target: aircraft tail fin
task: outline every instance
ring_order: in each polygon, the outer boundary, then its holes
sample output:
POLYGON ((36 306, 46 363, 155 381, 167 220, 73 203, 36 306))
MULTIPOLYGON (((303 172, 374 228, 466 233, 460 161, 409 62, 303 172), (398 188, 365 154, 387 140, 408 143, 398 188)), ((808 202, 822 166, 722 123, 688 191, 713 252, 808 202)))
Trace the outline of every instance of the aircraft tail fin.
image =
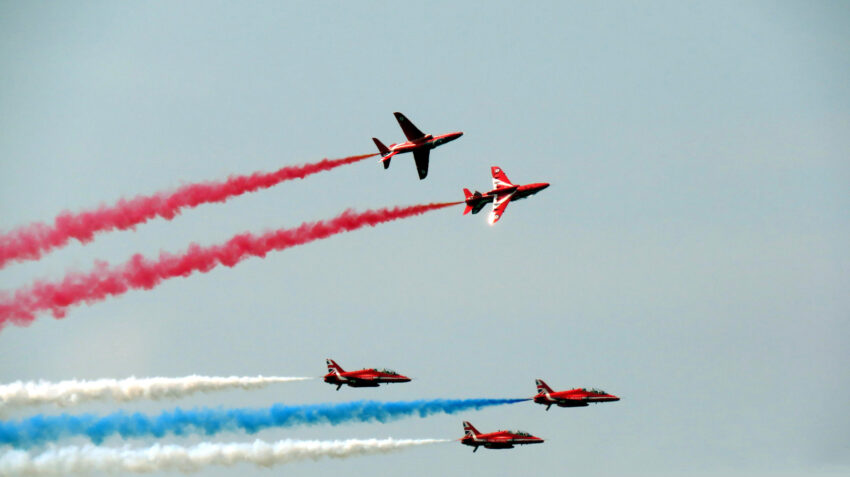
POLYGON ((476 214, 486 205, 487 201, 482 199, 483 195, 478 191, 473 192, 475 193, 470 192, 469 189, 464 188, 463 191, 464 191, 465 199, 466 206, 464 210, 463 215, 465 215, 469 213, 476 214))
POLYGON ((463 215, 467 215, 473 209, 472 205, 469 204, 468 200, 473 197, 473 195, 469 189, 465 188, 463 190, 467 204, 464 210, 463 215))
POLYGON ((382 158, 381 161, 383 164, 385 169, 389 168, 390 163, 391 159, 394 154, 378 139, 373 137, 373 141, 377 147, 382 158))
POLYGON ((543 394, 547 393, 551 393, 554 391, 541 379, 536 379, 536 384, 538 393, 542 393, 543 394))
POLYGON ((379 151, 382 157, 385 157, 390 154, 391 151, 378 139, 373 137, 373 140, 379 151))
POLYGON ((463 428, 466 436, 474 437, 481 433, 468 421, 463 421, 463 428))
POLYGON ((328 372, 331 373, 341 373, 345 371, 333 360, 331 359, 326 359, 326 363, 328 368, 328 372))

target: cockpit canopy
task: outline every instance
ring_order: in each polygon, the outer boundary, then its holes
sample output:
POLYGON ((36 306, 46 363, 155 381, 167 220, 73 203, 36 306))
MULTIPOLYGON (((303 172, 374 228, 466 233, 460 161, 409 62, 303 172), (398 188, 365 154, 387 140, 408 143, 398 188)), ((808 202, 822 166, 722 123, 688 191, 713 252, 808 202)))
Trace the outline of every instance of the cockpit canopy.
POLYGON ((505 432, 521 437, 533 437, 530 433, 522 431, 516 430, 505 430, 500 432, 505 432))
POLYGON ((583 388, 584 391, 587 392, 599 394, 607 394, 606 392, 600 389, 594 388, 583 388))
POLYGON ((372 369, 372 371, 380 373, 395 375, 399 374, 395 371, 391 369, 385 368, 381 368, 383 369, 372 369))

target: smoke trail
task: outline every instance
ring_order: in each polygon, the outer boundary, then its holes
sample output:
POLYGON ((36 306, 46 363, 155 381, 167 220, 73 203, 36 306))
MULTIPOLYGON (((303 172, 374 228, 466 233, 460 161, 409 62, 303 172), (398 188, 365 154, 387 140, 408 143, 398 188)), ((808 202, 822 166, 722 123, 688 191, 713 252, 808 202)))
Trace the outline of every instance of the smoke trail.
POLYGON ((460 202, 450 202, 377 209, 358 212, 349 209, 330 220, 302 223, 298 228, 282 229, 257 235, 246 233, 238 235, 221 245, 203 246, 191 244, 187 250, 178 254, 160 253, 158 259, 152 260, 137 254, 124 264, 110 267, 106 262, 97 262, 93 271, 87 273, 71 272, 60 282, 38 281, 28 287, 18 290, 12 295, 0 293, 0 329, 8 322, 25 326, 34 320, 36 311, 49 310, 57 318, 63 317, 69 306, 82 302, 90 303, 102 300, 109 296, 122 294, 131 289, 151 289, 164 280, 180 276, 185 277, 197 272, 205 273, 221 264, 231 268, 249 256, 264 257, 269 251, 282 250, 364 227, 410 217, 454 205, 460 202))
POLYGON ((14 447, 27 447, 72 436, 84 436, 97 444, 116 433, 123 438, 146 437, 162 437, 168 434, 182 435, 193 434, 213 435, 225 431, 242 431, 253 433, 272 427, 286 427, 323 424, 338 425, 351 422, 386 422, 412 416, 424 417, 438 413, 453 413, 521 402, 529 399, 481 399, 447 400, 433 400, 401 401, 392 402, 362 401, 287 406, 280 404, 261 409, 216 409, 204 408, 188 410, 177 409, 152 416, 139 413, 130 414, 119 412, 101 417, 92 414, 48 416, 40 415, 15 421, 0 421, 0 445, 10 445, 14 447))
POLYGON ((272 442, 257 440, 252 443, 201 443, 190 447, 156 444, 148 448, 134 449, 126 446, 122 448, 106 448, 89 445, 52 448, 40 454, 17 450, 9 451, 0 457, 0 475, 50 476, 98 471, 109 472, 133 472, 138 473, 164 471, 194 472, 210 465, 230 466, 241 463, 249 463, 267 468, 275 465, 309 459, 316 460, 327 457, 340 459, 365 455, 390 453, 412 447, 447 442, 451 441, 442 439, 388 439, 356 439, 329 441, 304 441, 284 440, 272 442))
POLYGON ((319 162, 285 167, 273 172, 257 172, 250 175, 231 176, 225 181, 207 182, 188 184, 170 192, 162 192, 147 196, 141 195, 128 200, 123 198, 113 205, 105 205, 95 210, 74 213, 66 211, 57 216, 52 224, 34 223, 0 235, 0 269, 11 261, 34 260, 51 250, 66 245, 72 237, 85 244, 93 239, 94 234, 115 229, 122 230, 132 228, 153 218, 160 217, 171 220, 185 208, 192 208, 204 203, 221 202, 242 194, 268 188, 287 180, 298 179, 372 157, 377 154, 367 154, 337 159, 325 159, 319 162))
POLYGON ((238 388, 243 389, 257 389, 272 384, 313 379, 306 377, 266 377, 262 376, 250 377, 216 377, 192 375, 187 377, 169 378, 165 377, 113 379, 101 379, 88 381, 70 380, 55 382, 40 381, 16 382, 0 385, 0 414, 6 409, 43 404, 52 404, 60 406, 70 406, 86 401, 110 399, 121 402, 143 399, 171 399, 183 397, 198 393, 238 388))

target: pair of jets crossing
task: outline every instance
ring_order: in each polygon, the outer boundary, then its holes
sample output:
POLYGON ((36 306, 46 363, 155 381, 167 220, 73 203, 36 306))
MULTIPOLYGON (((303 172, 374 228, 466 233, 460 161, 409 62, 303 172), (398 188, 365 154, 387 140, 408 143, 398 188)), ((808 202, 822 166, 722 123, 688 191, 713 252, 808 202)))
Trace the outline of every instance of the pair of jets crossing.
MULTIPOLYGON (((393 113, 408 141, 386 147, 378 138, 372 138, 378 149, 385 169, 389 167, 392 157, 398 154, 412 152, 420 180, 424 179, 428 173, 430 150, 461 137, 463 132, 453 132, 436 136, 422 132, 400 112, 393 113)), ((469 213, 476 214, 488 203, 493 203, 493 208, 488 217, 488 221, 491 225, 496 223, 502 216, 509 202, 526 198, 548 187, 549 183, 537 183, 522 185, 513 184, 501 168, 494 166, 491 170, 493 182, 493 190, 483 193, 477 191, 473 193, 468 189, 464 189, 466 207, 464 211, 464 215, 469 213)))

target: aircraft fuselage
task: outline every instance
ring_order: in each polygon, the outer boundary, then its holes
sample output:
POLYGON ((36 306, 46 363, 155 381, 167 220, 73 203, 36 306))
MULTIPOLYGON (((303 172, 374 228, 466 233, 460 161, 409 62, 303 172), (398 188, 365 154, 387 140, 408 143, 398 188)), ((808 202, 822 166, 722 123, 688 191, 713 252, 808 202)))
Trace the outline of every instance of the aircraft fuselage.
POLYGON ((543 443, 545 440, 532 436, 524 437, 507 435, 502 431, 473 437, 468 436, 461 439, 461 443, 465 445, 477 448, 482 447, 489 449, 510 449, 517 445, 526 445, 543 443))
POLYGON ((412 380, 404 376, 388 376, 360 375, 352 373, 350 377, 345 375, 350 373, 348 373, 342 373, 341 375, 329 374, 324 377, 324 382, 337 385, 340 384, 345 384, 352 387, 377 387, 383 383, 402 383, 409 382, 412 380))
POLYGON ((433 149, 441 145, 452 141, 462 136, 463 132, 454 132, 436 136, 429 134, 413 141, 407 141, 397 144, 392 144, 388 147, 390 151, 396 154, 399 154, 411 152, 422 149, 433 149))
POLYGON ((494 189, 480 195, 467 198, 466 201, 467 204, 474 207, 478 203, 483 201, 485 203, 493 202, 493 200, 496 196, 513 192, 511 199, 512 201, 519 200, 529 197, 547 188, 551 184, 545 183, 533 183, 505 188, 494 189))

